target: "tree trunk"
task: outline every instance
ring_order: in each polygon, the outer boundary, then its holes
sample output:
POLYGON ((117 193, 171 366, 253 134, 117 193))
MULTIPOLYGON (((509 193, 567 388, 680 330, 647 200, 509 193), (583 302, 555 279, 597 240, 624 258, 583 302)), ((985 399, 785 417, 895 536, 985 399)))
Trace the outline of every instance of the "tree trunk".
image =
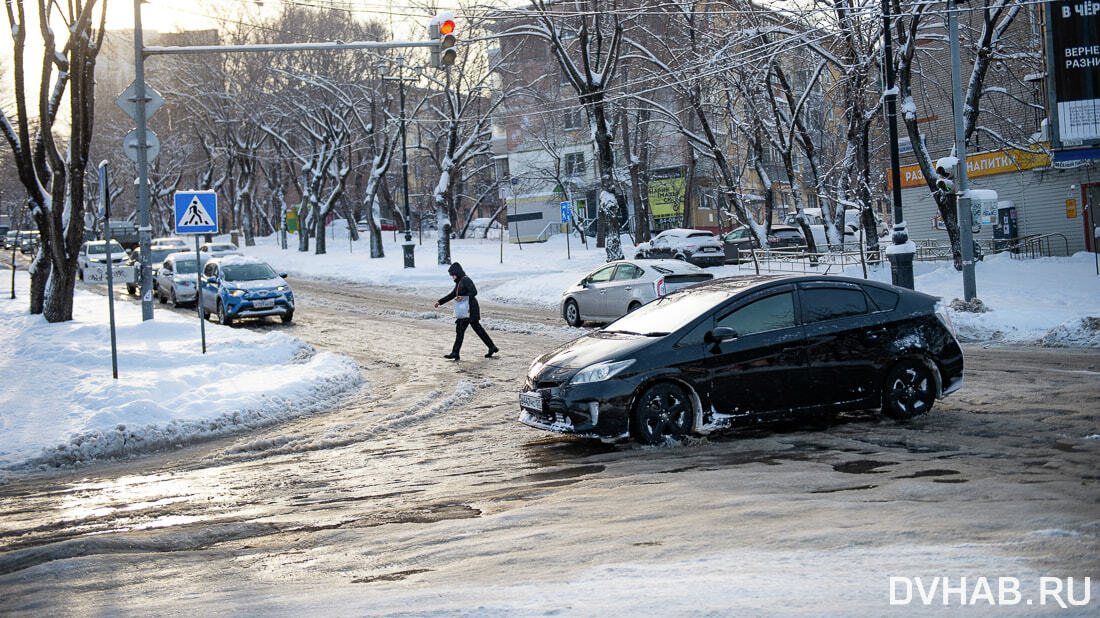
POLYGON ((315 255, 326 254, 326 240, 325 233, 327 214, 323 214, 319 208, 313 207, 316 213, 314 218, 315 230, 315 255))
POLYGON ((450 241, 450 235, 452 227, 447 211, 446 206, 442 203, 437 203, 437 235, 437 249, 438 265, 452 264, 450 241))

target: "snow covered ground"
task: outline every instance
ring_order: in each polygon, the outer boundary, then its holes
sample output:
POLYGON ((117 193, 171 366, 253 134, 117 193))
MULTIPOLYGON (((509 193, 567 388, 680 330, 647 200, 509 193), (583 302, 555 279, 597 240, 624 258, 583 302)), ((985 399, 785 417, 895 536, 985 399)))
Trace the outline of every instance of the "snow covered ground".
POLYGON ((127 302, 115 302, 120 379, 112 379, 107 298, 77 289, 72 321, 54 325, 27 313, 28 275, 22 270, 17 275, 16 300, 0 299, 0 337, 7 345, 0 364, 0 470, 39 465, 66 465, 94 459, 128 456, 256 427, 319 410, 341 393, 361 383, 361 372, 351 359, 325 352, 317 353, 308 344, 277 332, 263 334, 206 323, 208 354, 202 354, 198 319, 160 310, 153 321, 142 322, 140 306, 127 302))
MULTIPOLYGON (((1017 260, 1006 254, 992 255, 976 265, 976 293, 990 311, 979 314, 953 311, 952 319, 965 342, 979 342, 1100 347, 1100 283, 1092 254, 1080 253, 1072 257, 1017 260)), ((480 298, 507 303, 557 308, 563 290, 580 280, 585 274, 605 262, 604 250, 596 248, 592 238, 586 250, 575 235, 570 242, 571 259, 567 259, 566 240, 559 234, 545 243, 503 244, 503 261, 500 240, 460 239, 452 241, 452 260, 460 262, 478 286, 480 298)), ((328 237, 328 254, 319 255, 279 249, 275 237, 259 239, 257 245, 243 251, 267 261, 277 269, 296 276, 323 277, 364 284, 393 286, 441 296, 450 287, 445 265, 437 265, 435 238, 426 233, 422 245, 416 245, 416 269, 404 269, 401 248, 391 233, 383 233, 386 257, 370 260, 367 238, 350 244, 345 229, 335 229, 335 237, 328 237)), ((950 300, 963 297, 962 274, 947 263, 915 263, 915 289, 950 300)), ((748 264, 742 268, 732 265, 707 269, 720 277, 752 272, 748 264)), ((890 282, 889 265, 868 271, 869 278, 890 282)), ((848 267, 842 274, 862 278, 861 266, 848 267)), ((629 258, 634 251, 630 238, 623 236, 623 247, 629 258)))

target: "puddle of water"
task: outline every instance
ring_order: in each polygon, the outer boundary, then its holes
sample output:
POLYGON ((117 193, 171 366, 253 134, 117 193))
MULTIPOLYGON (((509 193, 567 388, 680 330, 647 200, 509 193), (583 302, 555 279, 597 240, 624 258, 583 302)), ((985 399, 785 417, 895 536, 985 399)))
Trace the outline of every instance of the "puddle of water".
POLYGON ((878 474, 886 471, 876 469, 887 466, 894 465, 898 462, 871 460, 856 460, 833 465, 833 469, 838 472, 849 474, 878 474))

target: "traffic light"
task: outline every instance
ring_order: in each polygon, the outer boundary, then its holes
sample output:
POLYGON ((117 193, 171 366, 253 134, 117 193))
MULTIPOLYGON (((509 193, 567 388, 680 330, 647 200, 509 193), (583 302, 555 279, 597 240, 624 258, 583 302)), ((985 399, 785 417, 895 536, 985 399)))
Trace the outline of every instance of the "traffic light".
POLYGON ((456 24, 450 13, 443 13, 433 17, 429 25, 429 38, 436 44, 430 49, 431 59, 431 65, 436 68, 453 65, 457 56, 456 41, 456 24))
POLYGON ((445 19, 439 25, 440 40, 438 44, 440 64, 446 66, 453 65, 457 56, 456 44, 455 21, 452 19, 445 19))
POLYGON ((938 188, 942 191, 949 194, 953 192, 955 187, 954 180, 955 171, 958 164, 958 159, 952 156, 942 158, 937 161, 935 165, 938 178, 935 183, 938 188))

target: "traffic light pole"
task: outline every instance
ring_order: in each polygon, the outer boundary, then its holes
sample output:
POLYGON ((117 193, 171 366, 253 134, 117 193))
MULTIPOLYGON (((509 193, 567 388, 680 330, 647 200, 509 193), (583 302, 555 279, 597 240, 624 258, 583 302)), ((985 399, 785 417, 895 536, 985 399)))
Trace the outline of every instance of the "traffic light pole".
MULTIPOLYGON (((387 42, 361 41, 346 43, 333 42, 277 44, 144 47, 141 14, 141 0, 134 0, 134 30, 136 107, 135 120, 137 127, 138 204, 139 210, 139 240, 141 251, 141 291, 143 320, 153 319, 151 262, 149 254, 151 235, 149 204, 147 124, 146 104, 148 100, 144 78, 144 61, 146 56, 221 53, 298 51, 332 51, 366 49, 400 49, 425 47, 438 48, 439 40, 419 41, 391 41, 387 42)), ((405 267, 412 267, 412 245, 408 221, 409 212, 407 182, 407 163, 405 145, 404 85, 401 89, 402 107, 401 121, 402 129, 402 164, 404 176, 406 224, 405 267)))
POLYGON ((951 53, 955 143, 956 171, 956 196, 957 214, 956 218, 959 229, 962 261, 964 299, 968 302, 976 299, 976 286, 974 264, 974 245, 972 229, 972 215, 971 202, 968 192, 968 174, 962 106, 963 100, 961 81, 961 63, 958 28, 958 12, 956 0, 950 0, 948 10, 951 53))

